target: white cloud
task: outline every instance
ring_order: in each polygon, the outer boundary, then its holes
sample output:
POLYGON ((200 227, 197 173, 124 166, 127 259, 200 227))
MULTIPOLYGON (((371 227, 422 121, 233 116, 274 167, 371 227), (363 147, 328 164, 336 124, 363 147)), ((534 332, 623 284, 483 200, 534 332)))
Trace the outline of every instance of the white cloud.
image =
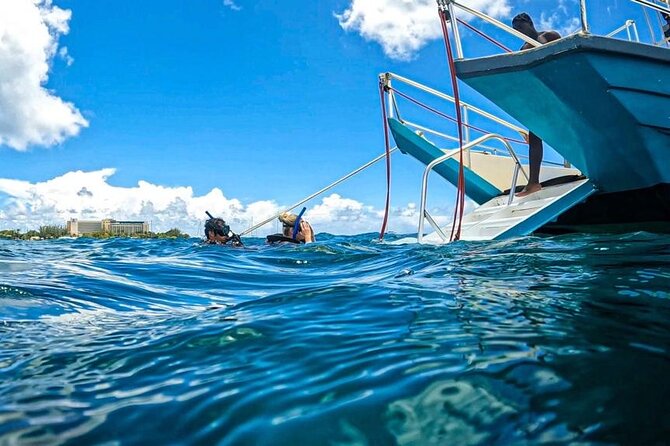
POLYGON ((573 33, 581 28, 581 23, 580 18, 575 16, 571 17, 566 17, 565 15, 558 12, 554 12, 549 15, 541 13, 539 26, 535 27, 540 31, 552 30, 556 31, 563 36, 566 36, 573 33))
POLYGON ((241 7, 234 2, 234 0, 223 0, 223 5, 235 11, 238 11, 242 9, 241 7))
MULTIPOLYGON (((441 37, 441 28, 438 16, 437 5, 434 0, 352 0, 350 5, 342 14, 335 14, 343 30, 358 32, 364 39, 380 43, 386 55, 394 59, 407 60, 412 58, 418 50, 424 46, 428 41, 441 37)), ((508 0, 464 0, 462 4, 483 12, 494 17, 508 17, 511 10, 508 0)))
POLYGON ((48 146, 60 143, 67 138, 78 134, 82 127, 86 127, 88 123, 74 105, 64 101, 45 87, 48 77, 50 64, 58 53, 69 65, 72 61, 66 48, 58 49, 59 36, 69 33, 70 10, 64 10, 52 5, 51 0, 0 0, 0 145, 6 145, 19 150, 24 150, 30 145, 39 145, 48 146))
POLYGON ((71 66, 74 62, 74 60, 69 53, 69 51, 67 47, 61 47, 59 51, 58 52, 59 57, 63 60, 64 60, 67 65, 67 66, 71 66))
MULTIPOLYGON (((141 181, 134 187, 121 187, 110 185, 108 180, 116 171, 112 168, 88 172, 74 171, 43 182, 32 183, 27 181, 0 178, 0 193, 5 195, 4 203, 0 206, 0 229, 15 228, 24 230, 35 229, 44 224, 54 224, 63 225, 69 218, 90 219, 108 218, 152 221, 153 231, 163 231, 176 227, 192 235, 201 235, 206 209, 214 215, 222 217, 238 232, 279 212, 284 207, 274 201, 258 201, 244 205, 240 200, 226 197, 220 189, 216 188, 201 196, 195 195, 191 187, 166 187, 141 181)), ((305 216, 317 232, 326 232, 334 234, 354 234, 379 231, 383 215, 382 211, 353 199, 331 194, 315 204, 309 203, 305 216)), ((399 233, 412 233, 416 231, 418 220, 418 208, 411 203, 401 208, 393 209, 389 222, 389 230, 399 233)), ((451 211, 447 209, 431 209, 431 213, 442 225, 450 222, 451 211)), ((271 222, 253 235, 262 236, 277 231, 277 225, 271 222)))

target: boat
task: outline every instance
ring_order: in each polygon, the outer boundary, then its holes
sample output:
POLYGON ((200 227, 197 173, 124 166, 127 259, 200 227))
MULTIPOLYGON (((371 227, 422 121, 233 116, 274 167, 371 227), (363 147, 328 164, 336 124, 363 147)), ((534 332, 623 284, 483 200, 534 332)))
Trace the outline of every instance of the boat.
MULTIPOLYGON (((468 130, 475 127, 467 119, 468 112, 490 120, 502 131, 491 131, 474 140, 467 135, 462 149, 465 153, 463 171, 464 193, 477 206, 462 217, 460 240, 493 240, 538 233, 648 231, 670 232, 670 50, 666 39, 650 44, 641 42, 634 21, 628 19, 625 26, 608 35, 597 35, 589 29, 586 0, 581 0, 582 29, 575 34, 541 45, 490 17, 452 0, 438 0, 438 4, 449 22, 457 53, 452 63, 455 76, 494 104, 508 116, 501 118, 429 87, 391 73, 381 75, 380 80, 389 98, 388 127, 399 149, 425 164, 417 239, 420 243, 446 243, 454 239, 453 228, 438 225, 426 208, 428 177, 433 171, 451 184, 459 186, 460 148, 443 148, 436 140, 442 136, 453 142, 458 139, 407 119, 399 111, 399 99, 411 98, 396 87, 401 83, 459 105, 464 118, 457 124, 468 130), (457 7, 534 45, 531 49, 468 59, 464 57, 458 30, 457 7), (543 190, 523 197, 514 196, 527 176, 527 166, 516 153, 524 141, 517 137, 530 130, 564 158, 563 163, 541 166, 543 190), (424 221, 428 221, 435 231, 424 235, 424 221), (614 34, 626 29, 629 39, 617 38, 614 34), (501 153, 490 150, 494 140, 502 147, 501 153)), ((670 7, 665 0, 629 0, 656 14, 670 14, 670 7)), ((427 111, 437 110, 412 98, 427 111)))

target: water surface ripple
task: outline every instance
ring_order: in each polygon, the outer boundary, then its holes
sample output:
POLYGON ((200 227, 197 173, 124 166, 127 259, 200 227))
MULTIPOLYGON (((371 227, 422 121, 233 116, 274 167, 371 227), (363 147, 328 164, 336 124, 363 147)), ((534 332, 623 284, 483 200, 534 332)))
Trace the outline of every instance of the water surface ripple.
POLYGON ((177 241, 108 240, 0 241, 0 445, 23 444, 417 445, 569 444, 664 444, 670 437, 670 237, 637 232, 629 235, 567 236, 478 243, 461 242, 441 247, 374 243, 372 234, 350 237, 321 236, 318 245, 270 247, 253 238, 245 249, 200 245, 196 239, 177 241))

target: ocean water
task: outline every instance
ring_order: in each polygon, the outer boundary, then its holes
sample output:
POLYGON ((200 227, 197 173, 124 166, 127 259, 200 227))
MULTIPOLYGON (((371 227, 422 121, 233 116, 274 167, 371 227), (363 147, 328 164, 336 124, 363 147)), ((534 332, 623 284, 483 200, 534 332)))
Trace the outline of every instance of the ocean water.
POLYGON ((317 245, 268 247, 259 239, 251 239, 245 249, 200 245, 197 240, 68 240, 0 243, 0 445, 105 444, 338 445, 653 444, 670 443, 670 237, 643 233, 620 235, 579 235, 477 243, 461 242, 442 247, 378 244, 372 234, 350 237, 320 236, 317 245))

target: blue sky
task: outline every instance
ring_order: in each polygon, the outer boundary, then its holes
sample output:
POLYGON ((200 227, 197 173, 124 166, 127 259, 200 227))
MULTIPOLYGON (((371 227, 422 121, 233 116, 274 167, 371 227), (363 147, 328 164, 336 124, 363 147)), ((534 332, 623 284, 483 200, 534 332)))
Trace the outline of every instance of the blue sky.
MULTIPOLYGON (((19 151, 6 142, 0 148, 1 201, 0 228, 30 226, 33 221, 63 223, 68 217, 151 217, 151 210, 123 212, 124 204, 97 208, 93 204, 60 206, 58 196, 43 197, 50 181, 74 171, 94 172, 111 167, 115 171, 103 177, 111 193, 137 195, 140 180, 169 196, 175 188, 192 187, 192 196, 216 200, 211 190, 218 188, 226 200, 207 206, 207 199, 198 202, 220 213, 240 211, 258 201, 258 213, 269 212, 298 200, 384 151, 376 74, 391 70, 450 93, 449 80, 442 41, 430 33, 403 36, 403 26, 389 30, 368 16, 371 4, 341 0, 328 2, 284 1, 161 0, 126 1, 96 0, 42 0, 41 7, 70 11, 70 18, 59 17, 68 30, 56 33, 58 49, 47 61, 50 65, 47 82, 41 85, 52 95, 70 103, 87 123, 54 144, 31 144, 19 151), (361 14, 362 20, 346 29, 336 15, 348 11, 361 14), (420 48, 405 48, 403 54, 387 46, 415 40, 420 48), (387 47, 374 40, 384 37, 387 47)), ((336 213, 328 213, 327 204, 317 199, 310 206, 323 205, 319 230, 351 232, 339 224, 328 224, 328 219, 343 220, 352 206, 361 212, 355 231, 377 230, 384 197, 384 173, 382 164, 334 190, 347 203, 336 202, 336 213)), ((573 27, 579 10, 575 1, 510 1, 486 2, 478 0, 507 23, 516 12, 526 11, 559 29, 573 27)), ((418 198, 422 166, 406 156, 394 156, 393 204, 400 216, 418 198)), ((627 18, 636 18, 643 38, 647 30, 638 7, 625 1, 591 0, 593 22, 601 31, 614 29, 627 18)), ((154 217, 162 230, 174 224, 192 232, 201 221, 197 215, 170 216, 179 206, 154 217)), ((434 205, 447 211, 453 201, 453 188, 436 184, 434 205)), ((493 51, 491 46, 465 33, 466 55, 493 51)), ((395 229, 401 231, 415 225, 415 218, 398 219, 395 229)), ((402 1, 385 0, 390 15, 397 13, 402 1)), ((485 107, 487 103, 466 90, 466 100, 485 107)), ((520 42, 495 33, 515 48, 520 42)))

